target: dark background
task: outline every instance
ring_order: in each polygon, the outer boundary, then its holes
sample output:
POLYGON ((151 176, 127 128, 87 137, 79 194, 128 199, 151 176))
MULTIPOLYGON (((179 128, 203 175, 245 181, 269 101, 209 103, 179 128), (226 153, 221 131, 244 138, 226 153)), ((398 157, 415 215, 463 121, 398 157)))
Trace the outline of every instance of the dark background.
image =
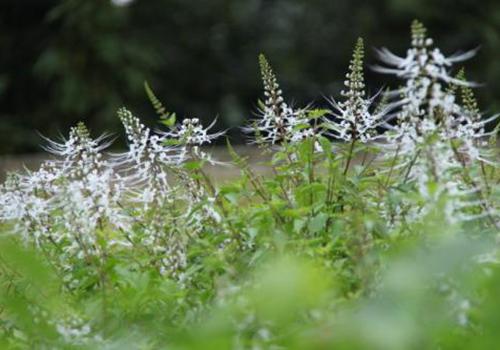
MULTIPOLYGON (((275 68, 288 98, 298 104, 310 102, 324 103, 322 95, 337 95, 351 54, 353 44, 358 36, 364 37, 367 45, 367 64, 376 63, 372 47, 386 46, 402 55, 409 44, 409 25, 415 17, 426 23, 432 37, 445 53, 482 46, 475 60, 465 63, 469 78, 485 84, 478 91, 481 103, 486 112, 500 111, 500 0, 383 0, 371 1, 349 0, 136 0, 125 6, 117 6, 106 0, 0 0, 0 154, 39 151, 39 132, 52 138, 67 131, 68 127, 82 119, 96 133, 121 130, 114 111, 124 104, 154 126, 154 115, 143 89, 143 82, 147 79, 169 110, 207 120, 219 116, 219 128, 240 126, 252 113, 261 88, 257 60, 258 53, 265 53, 275 68)), ((389 82, 386 77, 368 73, 369 87, 372 92, 389 82)), ((231 132, 235 142, 241 139, 236 127, 231 132)))

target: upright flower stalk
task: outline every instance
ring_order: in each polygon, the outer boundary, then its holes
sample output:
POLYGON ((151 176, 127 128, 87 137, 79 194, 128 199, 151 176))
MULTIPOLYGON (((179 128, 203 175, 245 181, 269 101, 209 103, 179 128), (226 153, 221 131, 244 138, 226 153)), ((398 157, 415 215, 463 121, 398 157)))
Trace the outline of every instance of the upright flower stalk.
POLYGON ((358 38, 344 83, 346 89, 341 91, 344 101, 338 101, 332 98, 330 101, 333 108, 330 114, 330 118, 326 119, 326 128, 330 131, 330 135, 347 142, 352 142, 359 141, 363 143, 369 142, 377 136, 377 132, 376 128, 382 124, 387 108, 376 110, 374 114, 369 110, 373 103, 373 98, 366 98, 363 63, 364 57, 364 43, 362 38, 358 38))
POLYGON ((373 141, 378 137, 377 129, 386 121, 384 120, 391 106, 385 105, 380 108, 376 108, 372 111, 370 110, 373 105, 375 97, 369 98, 366 96, 363 65, 364 59, 364 42, 362 38, 358 38, 353 53, 344 82, 345 90, 340 91, 343 99, 344 100, 338 101, 333 98, 329 99, 333 109, 324 119, 324 126, 328 135, 349 143, 349 147, 344 170, 344 175, 347 173, 353 157, 356 142, 367 143, 373 141))
POLYGON ((272 68, 265 56, 262 53, 259 57, 260 67, 264 90, 264 100, 261 104, 258 113, 258 119, 254 120, 250 126, 243 129, 244 131, 255 134, 255 142, 259 144, 267 144, 274 145, 279 144, 296 143, 311 137, 315 134, 314 128, 310 124, 307 114, 307 108, 299 109, 295 109, 289 106, 284 100, 282 91, 272 68))

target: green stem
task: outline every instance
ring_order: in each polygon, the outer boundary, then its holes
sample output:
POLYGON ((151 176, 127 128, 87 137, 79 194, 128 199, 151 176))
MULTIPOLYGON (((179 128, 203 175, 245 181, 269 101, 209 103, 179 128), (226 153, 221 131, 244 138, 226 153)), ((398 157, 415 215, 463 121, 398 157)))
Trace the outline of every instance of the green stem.
POLYGON ((348 156, 346 163, 346 165, 343 174, 345 176, 347 175, 348 169, 349 169, 353 154, 355 142, 356 142, 356 138, 353 138, 353 139, 350 146, 348 156))

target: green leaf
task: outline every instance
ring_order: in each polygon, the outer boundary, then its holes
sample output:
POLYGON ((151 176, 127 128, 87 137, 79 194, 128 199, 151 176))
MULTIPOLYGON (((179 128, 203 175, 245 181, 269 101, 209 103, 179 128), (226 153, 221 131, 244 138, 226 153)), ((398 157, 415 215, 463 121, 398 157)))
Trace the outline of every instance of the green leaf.
POLYGON ((317 119, 322 117, 330 113, 331 111, 327 109, 313 109, 308 112, 308 118, 311 119, 317 119))
POLYGON ((201 161, 193 161, 189 162, 185 162, 183 165, 183 167, 187 170, 197 170, 202 168, 203 164, 203 162, 201 161))
POLYGON ((326 223, 328 219, 328 215, 325 213, 320 213, 311 219, 311 220, 308 225, 308 229, 310 233, 315 234, 321 232, 325 227, 326 223))
POLYGON ((170 127, 174 125, 176 120, 175 113, 169 113, 158 98, 156 96, 147 81, 144 82, 144 87, 149 100, 155 110, 156 114, 158 115, 161 120, 161 123, 165 125, 170 127))
POLYGON ((160 119, 160 123, 170 128, 174 126, 176 122, 176 115, 175 113, 171 113, 171 114, 165 117, 160 119))

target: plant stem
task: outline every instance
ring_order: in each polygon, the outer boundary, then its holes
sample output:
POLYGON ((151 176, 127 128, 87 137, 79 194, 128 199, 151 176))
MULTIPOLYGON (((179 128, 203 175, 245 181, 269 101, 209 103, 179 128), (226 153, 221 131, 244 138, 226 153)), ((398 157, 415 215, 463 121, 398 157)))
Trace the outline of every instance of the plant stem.
POLYGON ((354 146, 356 141, 356 137, 355 139, 354 137, 350 145, 348 156, 343 174, 345 176, 346 176, 353 156, 354 146))

